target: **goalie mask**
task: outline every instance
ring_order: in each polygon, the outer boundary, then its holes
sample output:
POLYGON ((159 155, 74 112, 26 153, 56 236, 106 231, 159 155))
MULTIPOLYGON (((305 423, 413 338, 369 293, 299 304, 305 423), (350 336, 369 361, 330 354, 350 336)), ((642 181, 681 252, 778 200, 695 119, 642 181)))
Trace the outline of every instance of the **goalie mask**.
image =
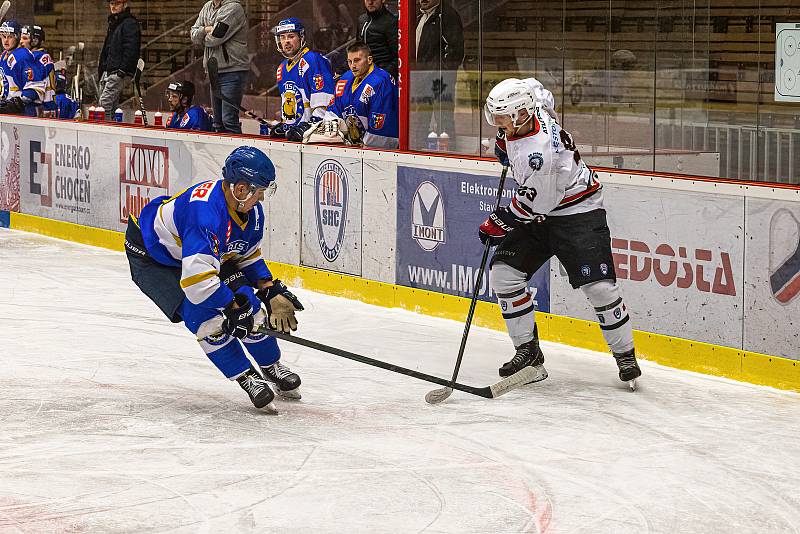
POLYGON ((536 99, 530 87, 524 82, 518 79, 511 78, 502 81, 491 90, 486 100, 483 112, 489 125, 502 127, 507 126, 507 121, 500 117, 507 117, 511 119, 511 124, 515 129, 520 127, 532 119, 536 104, 536 99), (524 109, 528 116, 521 120, 520 113, 524 109))

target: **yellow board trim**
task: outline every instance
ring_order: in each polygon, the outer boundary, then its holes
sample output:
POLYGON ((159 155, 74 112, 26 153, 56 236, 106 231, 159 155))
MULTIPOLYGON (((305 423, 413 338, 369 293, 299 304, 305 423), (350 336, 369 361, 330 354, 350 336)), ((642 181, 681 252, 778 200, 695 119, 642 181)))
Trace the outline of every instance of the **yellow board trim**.
MULTIPOLYGON (((727 347, 641 331, 634 331, 637 352, 642 358, 671 367, 787 390, 800 391, 800 361, 727 347)), ((273 262, 267 262, 274 275, 292 286, 390 308, 400 308, 431 316, 463 321, 469 308, 469 299, 359 278, 327 271, 273 262)), ((10 227, 75 242, 121 251, 124 239, 123 233, 17 213, 10 213, 10 227)), ((537 316, 540 337, 545 340, 603 352, 608 350, 597 323, 578 319, 539 312, 537 316)), ((505 326, 496 304, 478 301, 473 324, 504 332, 505 326)))

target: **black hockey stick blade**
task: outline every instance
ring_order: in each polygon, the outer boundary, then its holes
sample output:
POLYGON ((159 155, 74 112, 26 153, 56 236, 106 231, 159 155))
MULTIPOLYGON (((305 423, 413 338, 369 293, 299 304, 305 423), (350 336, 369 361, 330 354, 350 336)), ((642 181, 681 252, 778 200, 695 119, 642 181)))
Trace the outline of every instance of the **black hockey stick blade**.
POLYGON ((526 367, 515 374, 489 386, 481 387, 470 386, 410 369, 327 345, 270 329, 263 325, 258 330, 273 337, 348 359, 436 384, 485 398, 495 398, 535 379, 536 371, 531 367, 526 367))
POLYGON ((143 123, 145 127, 149 126, 147 114, 141 92, 140 81, 145 65, 144 59, 139 58, 137 64, 133 80, 136 92, 140 110, 142 114, 143 123))

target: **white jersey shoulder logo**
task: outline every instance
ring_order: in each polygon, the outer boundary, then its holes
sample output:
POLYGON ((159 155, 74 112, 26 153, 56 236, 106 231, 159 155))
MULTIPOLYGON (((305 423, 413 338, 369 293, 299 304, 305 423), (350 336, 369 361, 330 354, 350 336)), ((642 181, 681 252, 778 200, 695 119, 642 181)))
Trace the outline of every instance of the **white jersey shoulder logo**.
POLYGON ((200 184, 196 186, 192 193, 190 198, 190 202, 199 201, 207 202, 211 196, 210 194, 216 183, 215 181, 209 181, 200 184))

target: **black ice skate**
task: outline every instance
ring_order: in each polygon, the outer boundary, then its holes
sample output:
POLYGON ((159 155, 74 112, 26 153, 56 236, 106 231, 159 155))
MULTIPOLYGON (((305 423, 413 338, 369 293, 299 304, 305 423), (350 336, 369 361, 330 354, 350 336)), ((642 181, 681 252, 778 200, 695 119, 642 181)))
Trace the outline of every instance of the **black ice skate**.
POLYGON ((268 383, 255 369, 251 368, 236 379, 239 384, 248 394, 252 402, 255 407, 270 413, 278 413, 271 404, 274 398, 274 394, 268 383))
POLYGON ((289 399, 301 399, 299 388, 301 381, 300 377, 279 361, 273 364, 268 366, 262 366, 261 369, 266 380, 275 385, 276 392, 283 397, 289 399))
POLYGON ((539 346, 538 338, 532 340, 517 347, 516 348, 516 353, 512 359, 504 364, 499 370, 500 377, 508 377, 528 366, 533 367, 537 374, 534 379, 525 383, 528 384, 544 380, 549 376, 543 365, 544 360, 544 356, 539 346))
POLYGON ((623 353, 613 354, 619 369, 619 377, 621 381, 628 383, 632 391, 637 388, 636 379, 641 376, 642 372, 638 365, 635 355, 635 349, 631 349, 630 351, 623 353))

